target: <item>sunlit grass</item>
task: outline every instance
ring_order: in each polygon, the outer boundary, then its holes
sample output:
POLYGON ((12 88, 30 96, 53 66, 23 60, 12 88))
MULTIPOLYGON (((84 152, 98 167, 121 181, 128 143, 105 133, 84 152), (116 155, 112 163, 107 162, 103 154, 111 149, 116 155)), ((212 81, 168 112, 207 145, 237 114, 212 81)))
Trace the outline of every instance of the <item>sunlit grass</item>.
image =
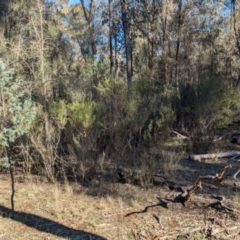
MULTIPOLYGON (((62 232, 61 226, 76 230, 94 234, 110 240, 123 240, 174 239, 180 234, 189 234, 197 239, 204 239, 205 233, 195 229, 205 229, 203 211, 207 211, 208 215, 217 220, 225 219, 223 223, 231 226, 238 223, 234 219, 227 217, 225 212, 223 219, 218 210, 204 207, 211 201, 210 197, 207 202, 203 197, 196 195, 189 205, 198 207, 184 207, 180 204, 170 202, 168 209, 156 204, 159 204, 158 198, 174 199, 178 193, 171 192, 165 187, 156 187, 145 189, 141 187, 128 184, 108 183, 103 183, 94 189, 85 188, 78 184, 72 184, 66 183, 62 185, 57 183, 53 184, 49 184, 41 180, 37 181, 33 178, 31 180, 16 182, 15 210, 26 214, 19 214, 15 220, 8 218, 5 213, 0 212, 0 240, 13 240, 17 239, 22 240, 29 239, 39 240, 47 239, 51 240, 60 239, 69 239, 60 235, 56 235, 27 226, 25 223, 21 223, 21 218, 27 218, 32 214, 59 223, 59 229, 56 230, 62 232), (158 217, 161 222, 157 222, 154 216, 158 217), (125 214, 133 213, 126 217, 125 214), (146 211, 144 209, 149 206, 146 211)), ((10 208, 10 202, 11 186, 9 176, 0 177, 0 206, 10 208)), ((236 209, 240 209, 239 200, 239 194, 235 193, 232 202, 236 209)), ((79 236, 75 238, 69 238, 72 240, 85 239, 89 238, 79 236)), ((208 222, 214 228, 219 228, 218 225, 208 222)), ((36 224, 44 224, 44 220, 42 222, 36 224)))
MULTIPOLYGON (((123 222, 124 216, 129 209, 128 204, 120 197, 107 195, 106 197, 91 196, 87 194, 85 189, 78 185, 71 186, 70 184, 61 185, 27 181, 22 183, 16 183, 15 204, 15 210, 18 212, 31 213, 52 220, 70 228, 83 231, 97 234, 108 239, 122 239, 122 236, 127 233, 123 222), (77 187, 77 193, 74 192, 77 187)), ((34 228, 30 228, 17 221, 2 217, 0 220, 0 239, 62 239, 51 234, 40 232, 34 228)), ((0 205, 10 208, 10 184, 9 179, 5 177, 6 180, 0 179, 0 205)), ((136 199, 141 200, 138 195, 136 199)), ((101 191, 101 187, 97 190, 101 191)))

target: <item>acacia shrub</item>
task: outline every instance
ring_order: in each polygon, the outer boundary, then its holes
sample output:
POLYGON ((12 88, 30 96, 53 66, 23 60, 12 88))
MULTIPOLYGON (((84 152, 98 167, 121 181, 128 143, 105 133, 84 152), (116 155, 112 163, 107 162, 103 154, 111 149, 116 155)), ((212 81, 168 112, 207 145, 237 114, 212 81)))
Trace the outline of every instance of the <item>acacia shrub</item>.
POLYGON ((182 121, 183 131, 187 133, 192 139, 192 151, 195 153, 206 153, 212 146, 214 136, 219 128, 225 127, 232 122, 235 115, 240 109, 240 99, 238 90, 227 87, 223 78, 219 77, 205 77, 197 84, 184 86, 181 90, 180 105, 179 103, 178 113, 181 117, 180 121, 182 121))
POLYGON ((164 95, 159 92, 154 90, 152 85, 146 79, 136 79, 131 86, 131 96, 129 96, 128 87, 127 83, 118 79, 105 78, 96 88, 99 95, 100 102, 98 106, 96 118, 99 132, 101 134, 98 139, 107 151, 111 157, 118 164, 124 165, 125 164, 136 167, 141 167, 143 163, 141 155, 143 154, 157 142, 163 142, 169 134, 175 119, 175 115, 170 103, 170 101, 166 101, 164 95))

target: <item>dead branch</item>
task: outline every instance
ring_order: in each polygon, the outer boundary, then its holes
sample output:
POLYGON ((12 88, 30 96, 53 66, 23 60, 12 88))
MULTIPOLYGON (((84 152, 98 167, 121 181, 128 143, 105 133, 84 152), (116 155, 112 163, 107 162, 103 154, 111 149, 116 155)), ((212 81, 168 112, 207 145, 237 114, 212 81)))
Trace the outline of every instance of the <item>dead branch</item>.
POLYGON ((226 200, 226 197, 222 195, 218 195, 212 194, 211 197, 220 201, 222 201, 226 200))
POLYGON ((184 186, 173 183, 169 183, 168 186, 168 188, 172 191, 182 192, 183 193, 190 189, 192 186, 184 186))
POLYGON ((174 131, 170 131, 175 134, 176 134, 177 138, 181 140, 189 140, 190 138, 189 137, 182 134, 178 132, 173 130, 174 131))
POLYGON ((188 201, 189 201, 192 196, 197 190, 202 188, 202 181, 210 181, 216 183, 221 183, 221 182, 226 179, 222 177, 225 175, 226 170, 232 167, 231 165, 227 165, 215 176, 199 176, 196 180, 193 186, 189 189, 187 189, 187 191, 180 195, 181 200, 183 204, 183 205, 188 201))
POLYGON ((219 188, 214 185, 206 183, 203 183, 201 184, 211 189, 217 189, 219 188))
POLYGON ((162 237, 160 238, 154 238, 154 240, 157 239, 162 239, 160 240, 169 239, 176 239, 181 236, 188 235, 195 232, 201 231, 202 229, 201 227, 197 227, 192 229, 191 229, 187 231, 187 233, 179 235, 179 233, 171 235, 160 236, 162 237))
POLYGON ((221 210, 225 210, 229 212, 233 212, 240 213, 240 211, 239 211, 236 209, 226 205, 223 201, 218 201, 216 202, 215 202, 211 204, 210 205, 210 206, 219 210, 221 207, 221 210))
MULTIPOLYGON (((223 228, 218 228, 212 229, 211 236, 216 236, 216 235, 225 231, 230 232, 228 231, 233 231, 238 230, 239 226, 231 226, 233 227, 223 228)), ((232 234, 231 236, 235 236, 239 233, 234 233, 236 234, 232 234)), ((229 237, 230 236, 227 236, 223 239, 229 239, 229 237)), ((230 239, 234 239, 232 238, 230 238, 230 239)))
POLYGON ((235 173, 233 176, 234 179, 236 179, 238 174, 240 173, 240 167, 235 173))
POLYGON ((216 136, 213 138, 213 142, 218 142, 225 139, 229 136, 229 134, 225 134, 221 136, 216 136))

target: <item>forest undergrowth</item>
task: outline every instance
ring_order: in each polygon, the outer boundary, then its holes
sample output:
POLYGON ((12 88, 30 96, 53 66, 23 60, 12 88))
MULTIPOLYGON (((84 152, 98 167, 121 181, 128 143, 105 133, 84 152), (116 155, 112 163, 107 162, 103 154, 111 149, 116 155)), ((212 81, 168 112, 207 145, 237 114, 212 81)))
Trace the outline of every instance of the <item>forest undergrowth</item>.
POLYGON ((0 0, 0 214, 0 240, 31 239, 124 239, 146 240, 157 239, 240 239, 238 222, 240 190, 239 179, 231 178, 239 166, 240 120, 240 2, 235 0, 227 1, 198 0, 194 1, 138 0, 90 0, 86 1, 60 0, 10 1, 0 0), (199 162, 188 160, 189 155, 218 153, 236 151, 235 159, 216 157, 199 162))

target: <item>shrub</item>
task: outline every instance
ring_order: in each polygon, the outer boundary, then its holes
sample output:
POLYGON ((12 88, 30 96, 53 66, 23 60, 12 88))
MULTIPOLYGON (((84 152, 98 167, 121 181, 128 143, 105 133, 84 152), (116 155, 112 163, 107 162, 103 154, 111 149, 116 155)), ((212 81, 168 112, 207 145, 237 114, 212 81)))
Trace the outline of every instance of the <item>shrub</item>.
MULTIPOLYGON (((33 104, 31 100, 31 94, 28 89, 27 83, 21 80, 14 78, 14 69, 9 69, 7 70, 5 65, 0 58, 0 119, 0 145, 4 148, 6 148, 18 138, 28 132, 35 117, 36 112, 33 104)), ((4 162, 6 163, 7 158, 5 155, 4 162)))

